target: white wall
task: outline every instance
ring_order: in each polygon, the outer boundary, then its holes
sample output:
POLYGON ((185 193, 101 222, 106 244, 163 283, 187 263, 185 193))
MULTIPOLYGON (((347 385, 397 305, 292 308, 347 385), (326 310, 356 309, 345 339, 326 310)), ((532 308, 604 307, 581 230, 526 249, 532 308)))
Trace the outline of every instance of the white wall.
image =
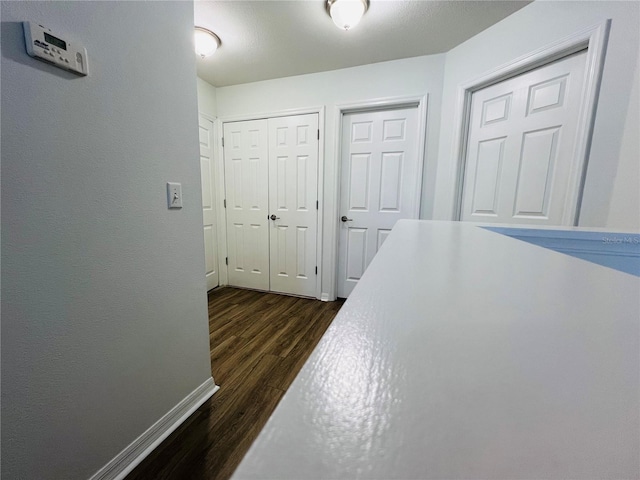
POLYGON ((1 80, 2 212, 2 478, 23 479, 75 479, 88 478, 210 376, 197 131, 196 69, 192 46, 193 5, 187 2, 3 2, 1 80), (26 56, 21 21, 33 20, 85 43, 89 53, 90 77, 80 78, 26 56), (166 207, 166 181, 182 182, 185 208, 169 211, 166 207), (157 41, 166 38, 169 31, 172 42, 162 42, 162 56, 157 41))
POLYGON ((217 112, 216 89, 215 87, 199 77, 197 78, 198 111, 212 117, 217 117, 217 112))
MULTIPOLYGON (((607 226, 619 229, 631 229, 640 232, 640 121, 640 82, 635 81, 629 100, 629 107, 622 137, 618 167, 608 214, 607 226)), ((637 63, 634 76, 636 80, 640 77, 640 62, 637 63)))
POLYGON ((454 201, 455 171, 453 136, 457 89, 460 84, 466 83, 514 59, 609 18, 612 23, 605 63, 580 219, 580 226, 613 226, 623 228, 638 228, 640 221, 640 205, 637 200, 637 190, 640 183, 637 138, 640 127, 638 120, 638 102, 630 101, 632 91, 639 83, 637 67, 639 43, 640 4, 636 2, 594 1, 550 2, 537 0, 447 53, 444 81, 434 219, 451 219, 454 201), (635 192, 630 199, 623 199, 627 192, 635 192), (631 145, 623 150, 621 145, 631 145))
POLYGON ((216 89, 218 116, 222 120, 231 116, 269 113, 292 109, 326 106, 324 153, 325 157, 324 207, 323 262, 322 293, 332 291, 334 279, 328 273, 331 267, 331 255, 334 249, 336 214, 335 197, 337 185, 337 155, 335 149, 336 105, 392 97, 419 96, 428 94, 427 145, 425 161, 421 218, 431 218, 435 174, 435 161, 438 150, 438 121, 440 117, 440 98, 445 55, 433 55, 380 63, 351 68, 220 88, 216 89))

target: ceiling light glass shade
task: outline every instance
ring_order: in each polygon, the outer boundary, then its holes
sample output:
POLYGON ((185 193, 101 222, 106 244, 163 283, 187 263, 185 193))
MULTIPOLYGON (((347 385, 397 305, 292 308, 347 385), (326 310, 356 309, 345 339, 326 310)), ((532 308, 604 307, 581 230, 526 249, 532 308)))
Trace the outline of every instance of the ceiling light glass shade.
POLYGON ((334 23, 337 27, 344 30, 348 30, 357 25, 368 7, 368 0, 327 0, 327 8, 334 23))
POLYGON ((203 58, 212 55, 217 49, 220 44, 220 39, 212 32, 201 27, 195 27, 195 32, 194 36, 195 40, 195 50, 197 54, 203 58))

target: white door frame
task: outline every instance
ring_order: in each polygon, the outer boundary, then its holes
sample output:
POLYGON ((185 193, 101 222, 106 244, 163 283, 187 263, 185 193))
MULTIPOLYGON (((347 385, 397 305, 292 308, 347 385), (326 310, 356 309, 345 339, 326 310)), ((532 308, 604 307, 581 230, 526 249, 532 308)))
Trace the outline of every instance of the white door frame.
MULTIPOLYGON (((216 139, 222 138, 223 127, 224 123, 265 119, 286 116, 312 114, 318 114, 318 126, 320 133, 318 157, 318 206, 316 252, 316 259, 318 270, 316 278, 316 298, 321 299, 322 257, 322 229, 324 213, 323 203, 324 189, 324 138, 325 106, 285 110, 272 112, 221 117, 217 119, 215 128, 218 133, 216 139)), ((226 217, 226 210, 223 203, 226 196, 224 170, 224 151, 221 141, 217 141, 217 162, 218 180, 217 199, 219 218, 218 226, 219 254, 219 285, 228 285, 228 267, 225 260, 228 255, 226 217)))
POLYGON ((335 191, 333 220, 328 223, 328 228, 332 230, 330 237, 334 239, 331 250, 329 254, 331 271, 329 277, 333 280, 327 297, 322 300, 335 300, 337 295, 338 273, 339 233, 339 221, 341 196, 340 187, 342 160, 342 131, 344 114, 410 107, 418 107, 418 156, 419 160, 418 173, 416 180, 416 198, 414 214, 415 218, 419 218, 422 193, 423 176, 426 147, 426 135, 428 104, 428 94, 411 96, 390 97, 375 99, 369 101, 336 105, 334 112, 335 124, 335 142, 334 149, 336 158, 334 183, 333 187, 335 191))
POLYGON ((454 133, 454 159, 457 165, 454 169, 455 181, 454 202, 451 220, 460 220, 461 216, 463 191, 472 94, 479 90, 542 66, 587 48, 586 63, 582 102, 578 116, 576 140, 571 160, 570 184, 567 190, 562 225, 578 225, 582 195, 587 167, 592 134, 611 20, 607 19, 599 23, 518 58, 458 87, 454 124, 457 128, 454 133))

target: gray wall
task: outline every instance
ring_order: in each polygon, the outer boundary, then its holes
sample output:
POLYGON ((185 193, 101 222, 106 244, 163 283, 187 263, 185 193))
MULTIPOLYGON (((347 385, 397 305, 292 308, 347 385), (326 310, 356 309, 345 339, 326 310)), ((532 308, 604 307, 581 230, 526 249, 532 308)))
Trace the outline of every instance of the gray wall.
POLYGON ((1 118, 2 124, 2 477, 9 479, 79 479, 89 477, 210 376, 197 131, 196 67, 192 46, 193 5, 189 2, 2 2, 1 118), (21 21, 34 20, 84 43, 88 50, 90 77, 81 78, 26 56, 21 21), (166 181, 182 182, 185 208, 178 211, 166 209, 166 181))
POLYGON ((198 109, 199 113, 204 113, 211 117, 217 117, 217 111, 216 88, 198 76, 197 83, 198 109))

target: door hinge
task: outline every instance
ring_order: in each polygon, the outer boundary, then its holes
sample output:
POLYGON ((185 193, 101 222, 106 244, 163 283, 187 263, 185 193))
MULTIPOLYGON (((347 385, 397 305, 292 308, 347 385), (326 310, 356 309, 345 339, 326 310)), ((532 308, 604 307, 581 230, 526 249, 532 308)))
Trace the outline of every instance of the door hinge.
POLYGON ((228 265, 228 257, 225 257, 225 264, 228 265))
POLYGON ((318 272, 318 268, 316 265, 315 269, 315 273, 317 276, 318 272))
POLYGON ((318 128, 317 133, 317 138, 319 141, 320 137, 320 131, 318 128))
POLYGON ((226 210, 226 199, 223 199, 223 205, 226 210))
POLYGON ((320 209, 319 208, 319 202, 317 199, 316 204, 316 210, 320 209))
POLYGON ((221 137, 222 148, 223 146, 224 148, 224 137, 221 137))

